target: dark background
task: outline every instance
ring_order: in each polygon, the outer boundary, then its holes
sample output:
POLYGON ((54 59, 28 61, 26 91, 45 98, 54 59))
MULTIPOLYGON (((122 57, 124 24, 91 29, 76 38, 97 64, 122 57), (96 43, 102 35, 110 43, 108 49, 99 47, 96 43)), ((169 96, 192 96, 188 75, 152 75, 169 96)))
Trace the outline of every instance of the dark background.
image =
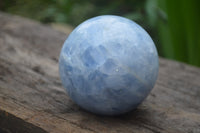
POLYGON ((188 63, 193 65, 200 66, 200 1, 196 0, 31 0, 0 0, 0 10, 6 12, 19 15, 40 21, 40 22, 48 24, 63 24, 67 26, 71 25, 73 28, 85 20, 95 16, 107 14, 118 15, 123 16, 130 19, 135 21, 143 27, 150 34, 154 41, 157 47, 160 56, 184 62, 188 63))

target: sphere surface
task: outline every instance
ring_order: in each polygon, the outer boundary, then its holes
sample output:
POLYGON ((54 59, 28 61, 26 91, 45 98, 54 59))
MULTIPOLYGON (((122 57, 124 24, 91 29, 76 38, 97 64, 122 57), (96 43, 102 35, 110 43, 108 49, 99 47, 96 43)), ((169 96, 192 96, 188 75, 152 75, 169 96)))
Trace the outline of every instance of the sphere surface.
POLYGON ((158 73, 158 57, 156 48, 151 38, 145 30, 133 21, 122 17, 110 15, 105 15, 92 18, 84 22, 74 29, 65 42, 61 51, 59 62, 59 69, 62 82, 72 100, 84 109, 94 113, 106 115, 116 115, 124 113, 136 108, 146 97, 153 87, 156 81, 158 73))

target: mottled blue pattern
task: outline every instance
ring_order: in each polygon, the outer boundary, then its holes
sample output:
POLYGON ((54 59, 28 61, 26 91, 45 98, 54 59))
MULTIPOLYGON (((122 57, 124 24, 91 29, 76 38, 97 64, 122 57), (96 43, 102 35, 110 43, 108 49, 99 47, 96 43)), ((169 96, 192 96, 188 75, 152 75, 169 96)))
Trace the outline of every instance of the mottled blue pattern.
POLYGON ((152 89, 156 81, 158 72, 158 57, 156 48, 151 38, 146 31, 134 22, 122 17, 110 15, 106 15, 93 18, 86 21, 81 24, 73 31, 65 42, 60 55, 59 66, 60 76, 63 84, 72 100, 85 109, 94 113, 108 115, 115 115, 127 112, 137 107, 142 102, 152 89))

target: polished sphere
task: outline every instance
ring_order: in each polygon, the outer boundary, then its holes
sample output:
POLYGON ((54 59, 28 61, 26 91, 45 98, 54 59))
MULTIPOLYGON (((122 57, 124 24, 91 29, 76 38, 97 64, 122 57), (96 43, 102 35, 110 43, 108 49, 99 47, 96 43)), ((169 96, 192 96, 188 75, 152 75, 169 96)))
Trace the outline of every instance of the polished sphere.
POLYGON ((59 65, 60 76, 63 84, 68 94, 74 102, 83 108, 91 112, 104 115, 116 115, 125 113, 136 108, 147 96, 153 88, 157 78, 158 72, 158 56, 156 48, 151 38, 145 30, 133 21, 122 17, 110 15, 105 15, 92 18, 84 22, 74 29, 64 44, 60 54, 59 65))

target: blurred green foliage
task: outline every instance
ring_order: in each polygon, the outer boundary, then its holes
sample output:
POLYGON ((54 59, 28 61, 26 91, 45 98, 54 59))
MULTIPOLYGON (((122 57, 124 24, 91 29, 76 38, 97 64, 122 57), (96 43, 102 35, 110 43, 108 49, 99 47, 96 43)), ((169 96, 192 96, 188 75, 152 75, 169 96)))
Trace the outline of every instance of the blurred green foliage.
POLYGON ((32 0, 34 1, 26 0, 4 0, 0 2, 0 10, 11 13, 16 14, 38 20, 44 23, 49 23, 53 22, 60 23, 67 23, 76 26, 86 19, 96 16, 100 15, 109 14, 118 15, 126 17, 135 21, 139 24, 149 32, 157 46, 160 56, 161 56, 189 63, 195 65, 200 66, 200 14, 200 8, 198 8, 200 1, 196 0, 131 0, 66 0, 32 0))
POLYGON ((158 28, 160 32, 160 38, 162 38, 162 43, 163 55, 166 57, 178 60, 189 63, 195 65, 200 66, 200 7, 199 9, 200 1, 198 0, 166 0, 164 1, 159 1, 160 7, 167 13, 168 19, 167 18, 168 22, 169 23, 165 24, 161 22, 158 28))

